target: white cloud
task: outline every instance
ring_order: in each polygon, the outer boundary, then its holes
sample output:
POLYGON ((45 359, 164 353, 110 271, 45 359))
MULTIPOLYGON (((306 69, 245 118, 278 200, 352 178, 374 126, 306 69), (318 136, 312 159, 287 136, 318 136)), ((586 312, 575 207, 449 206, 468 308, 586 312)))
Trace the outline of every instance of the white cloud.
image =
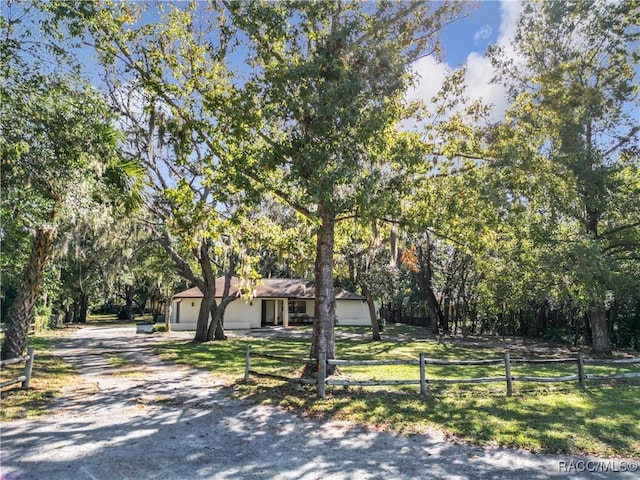
POLYGON ((451 73, 451 67, 444 63, 438 61, 432 56, 428 56, 420 59, 413 64, 413 69, 419 78, 418 84, 408 92, 408 99, 421 99, 428 103, 439 91, 446 76, 451 73))
POLYGON ((513 47, 513 42, 516 32, 519 19, 523 9, 523 4, 521 1, 503 0, 501 2, 501 23, 497 43, 508 56, 517 57, 513 47))
POLYGON ((477 30, 474 36, 474 40, 476 43, 480 40, 484 40, 489 38, 491 35, 493 31, 492 27, 488 24, 484 24, 479 30, 477 30))
POLYGON ((521 1, 507 0, 501 0, 501 24, 499 30, 498 44, 502 46, 506 45, 510 45, 515 35, 519 18, 523 9, 523 4, 521 1))
MULTIPOLYGON (((503 118, 508 104, 505 88, 491 82, 495 72, 489 59, 485 56, 472 51, 466 58, 467 77, 465 83, 466 95, 471 101, 480 100, 489 105, 493 105, 490 120, 497 121, 503 118)), ((418 84, 408 92, 408 99, 421 99, 429 105, 432 98, 440 89, 445 78, 454 69, 450 66, 439 62, 433 57, 425 57, 416 62, 413 66, 414 70, 420 77, 418 84)), ((521 1, 501 0, 501 22, 499 28, 499 35, 496 43, 509 55, 515 56, 512 45, 518 22, 523 6, 521 1)), ((476 41, 482 38, 488 38, 492 32, 490 25, 485 25, 473 36, 476 41)))
POLYGON ((491 61, 486 57, 473 52, 467 58, 466 64, 467 68, 467 75, 465 81, 466 93, 471 101, 480 100, 485 104, 493 106, 490 120, 497 121, 503 118, 506 109, 508 105, 507 97, 505 88, 501 85, 492 83, 492 79, 495 74, 491 61))
MULTIPOLYGON (((450 67, 445 63, 437 61, 434 56, 428 56, 420 59, 412 65, 412 70, 418 77, 418 81, 416 85, 408 90, 406 97, 409 100, 420 100, 426 104, 428 109, 433 112, 434 108, 429 108, 432 104, 431 99, 437 95, 447 75, 451 73, 450 67)), ((405 130, 423 129, 423 122, 413 118, 408 120, 403 121, 401 128, 405 130)))

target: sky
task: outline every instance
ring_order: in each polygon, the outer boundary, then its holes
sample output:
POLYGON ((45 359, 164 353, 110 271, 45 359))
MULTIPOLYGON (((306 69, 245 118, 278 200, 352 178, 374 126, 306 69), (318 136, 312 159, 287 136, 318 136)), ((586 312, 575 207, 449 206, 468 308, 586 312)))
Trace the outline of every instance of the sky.
MULTIPOLYGON (((468 16, 455 21, 442 31, 443 63, 432 57, 425 57, 412 65, 420 79, 418 86, 408 93, 409 98, 420 98, 428 102, 437 93, 446 75, 454 69, 467 64, 467 95, 473 100, 481 98, 485 103, 495 105, 490 119, 496 121, 503 118, 507 103, 504 90, 501 86, 492 84, 493 70, 488 59, 484 55, 488 46, 494 43, 509 46, 522 5, 520 0, 482 0, 468 3, 468 16)), ((94 68, 96 60, 92 53, 85 57, 88 75, 98 82, 97 74, 98 70, 94 68)), ((155 20, 156 16, 152 10, 146 13, 148 20, 155 20)))
POLYGON ((468 17, 455 21, 445 29, 443 36, 445 61, 451 66, 458 66, 466 61, 468 55, 472 52, 482 54, 488 45, 497 39, 502 18, 502 3, 498 0, 480 2, 471 11, 468 17))
POLYGON ((494 43, 508 47, 511 43, 522 6, 521 2, 516 0, 480 1, 467 17, 456 21, 445 29, 442 36, 443 52, 443 63, 438 62, 434 57, 426 57, 420 60, 413 66, 420 78, 419 84, 408 96, 428 100, 436 94, 445 76, 453 70, 467 64, 467 95, 472 99, 483 99, 485 103, 494 105, 491 120, 498 120, 503 117, 507 102, 503 87, 491 83, 493 70, 485 53, 488 46, 494 43))

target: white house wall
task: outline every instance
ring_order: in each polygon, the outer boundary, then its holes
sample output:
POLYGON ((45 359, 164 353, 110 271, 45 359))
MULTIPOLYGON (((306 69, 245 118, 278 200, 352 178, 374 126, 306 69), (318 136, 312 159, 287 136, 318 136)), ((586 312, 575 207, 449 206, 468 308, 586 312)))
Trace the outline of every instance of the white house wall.
POLYGON ((314 300, 307 300, 306 303, 306 315, 312 317, 314 316, 315 302, 314 300))
POLYGON ((171 329, 178 331, 187 330, 187 331, 196 329, 197 319, 201 302, 201 299, 195 298, 193 299, 189 298, 185 298, 178 301, 173 301, 172 308, 171 329), (178 308, 179 310, 179 323, 175 323, 178 317, 178 308))
POLYGON ((371 325, 371 321, 367 304, 365 301, 357 300, 336 300, 336 310, 337 324, 345 326, 371 325))
MULTIPOLYGON (((250 302, 237 299, 227 306, 224 319, 225 329, 234 330, 241 329, 260 328, 261 324, 261 305, 259 300, 250 302)), ((191 331, 196 329, 198 315, 201 302, 201 298, 183 298, 180 302, 180 309, 179 322, 176 324, 177 314, 177 301, 173 302, 172 308, 171 329, 177 331, 191 331)))
MULTIPOLYGON (((238 299, 227 305, 224 319, 225 329, 232 330, 255 328, 261 328, 262 309, 261 305, 262 299, 254 299, 248 302, 238 299)), ((366 302, 359 300, 336 300, 336 308, 337 324, 347 326, 370 325, 369 311, 366 302)), ((174 300, 172 306, 171 329, 177 331, 195 331, 201 300, 200 298, 181 298, 180 303, 180 314, 179 323, 176 323, 178 302, 174 300)), ((314 300, 307 300, 307 315, 313 316, 314 308, 314 300)), ((270 316, 273 317, 273 311, 270 316)))
POLYGON ((228 305, 225 311, 224 321, 225 329, 233 330, 238 329, 261 328, 261 303, 260 299, 247 302, 239 298, 228 305))

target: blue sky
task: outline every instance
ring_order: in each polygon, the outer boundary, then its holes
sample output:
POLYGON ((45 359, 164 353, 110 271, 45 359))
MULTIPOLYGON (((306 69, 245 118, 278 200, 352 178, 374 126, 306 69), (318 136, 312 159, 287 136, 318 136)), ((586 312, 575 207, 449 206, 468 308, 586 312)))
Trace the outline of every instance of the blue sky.
MULTIPOLYGON (((443 55, 443 64, 429 57, 418 62, 415 67, 422 79, 421 84, 409 96, 429 100, 439 88, 446 74, 464 64, 467 65, 469 77, 468 83, 469 93, 472 98, 479 98, 496 105, 495 119, 499 119, 503 114, 506 103, 503 90, 495 85, 489 85, 493 73, 488 61, 484 56, 487 47, 494 42, 507 44, 521 8, 521 2, 517 0, 487 0, 476 2, 469 2, 465 7, 469 16, 455 21, 442 31, 443 55)), ((95 81, 100 82, 96 75, 98 71, 94 66, 96 61, 94 56, 87 51, 85 59, 87 72, 95 81)), ((155 20, 157 16, 153 9, 145 14, 148 20, 155 20)), ((240 61, 238 67, 241 71, 245 68, 240 61)))
POLYGON ((457 21, 447 27, 443 33, 444 55, 445 62, 450 66, 457 67, 465 62, 469 53, 474 52, 483 54, 489 44, 497 40, 501 22, 501 2, 497 0, 479 2, 479 6, 474 7, 468 17, 457 21))
POLYGON ((429 104, 431 99, 439 90, 445 77, 453 70, 465 64, 467 69, 466 83, 466 94, 470 100, 480 99, 485 104, 494 106, 490 119, 496 121, 504 118, 504 112, 508 105, 505 89, 491 82, 494 75, 494 70, 488 58, 484 55, 488 45, 496 43, 508 51, 512 49, 511 44, 519 16, 522 9, 522 2, 515 0, 503 0, 501 1, 485 1, 474 7, 467 17, 456 21, 445 29, 442 36, 443 50, 443 63, 432 57, 422 58, 412 66, 420 78, 419 84, 408 93, 409 98, 419 98, 429 104))

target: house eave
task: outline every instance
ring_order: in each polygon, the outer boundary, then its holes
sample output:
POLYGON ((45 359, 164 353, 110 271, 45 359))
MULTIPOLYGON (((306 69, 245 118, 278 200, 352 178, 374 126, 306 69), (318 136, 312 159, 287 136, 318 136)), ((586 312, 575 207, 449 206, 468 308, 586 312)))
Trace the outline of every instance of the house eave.
MULTIPOLYGON (((289 300, 315 300, 315 287, 314 282, 306 280, 294 279, 263 279, 261 284, 256 287, 254 299, 280 299, 285 298, 289 300)), ((201 298, 204 296, 197 286, 177 294, 173 296, 173 300, 188 298, 201 298)), ((365 297, 361 295, 338 289, 335 293, 335 300, 355 300, 364 301, 365 297)), ((216 292, 223 292, 224 283, 224 279, 221 278, 216 281, 216 292)), ((233 277, 230 294, 236 293, 237 279, 233 277)), ((217 294, 215 298, 221 298, 217 294)))

